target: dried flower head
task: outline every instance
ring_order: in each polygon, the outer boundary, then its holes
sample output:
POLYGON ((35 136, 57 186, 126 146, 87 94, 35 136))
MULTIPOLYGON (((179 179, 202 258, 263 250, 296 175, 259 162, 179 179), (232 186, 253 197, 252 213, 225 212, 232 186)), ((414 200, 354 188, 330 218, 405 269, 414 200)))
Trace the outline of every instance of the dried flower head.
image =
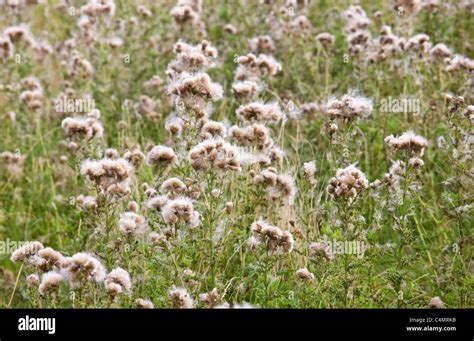
POLYGON ((3 151, 5 152, 0 153, 0 168, 4 168, 11 177, 16 180, 20 179, 23 173, 24 164, 26 159, 26 155, 23 155, 19 153, 14 153, 7 151, 3 151))
POLYGON ((141 150, 140 147, 137 147, 130 151, 127 151, 123 156, 123 158, 133 165, 137 169, 143 162, 145 158, 145 156, 141 150))
POLYGON ((59 273, 55 271, 51 271, 44 274, 42 277, 41 283, 39 287, 39 292, 41 295, 45 295, 45 294, 55 290, 58 290, 60 283, 60 282, 64 280, 63 276, 59 273))
POLYGON ((105 279, 106 275, 105 267, 101 263, 101 262, 91 255, 86 253, 77 253, 70 257, 65 258, 62 264, 61 274, 67 279, 72 287, 77 287, 86 282, 92 280, 99 283, 105 279))
POLYGON ((15 262, 23 261, 35 255, 37 255, 38 251, 39 251, 44 248, 43 244, 37 241, 32 241, 22 246, 13 252, 10 259, 15 262))
POLYGON ((282 113, 279 105, 275 102, 266 104, 259 102, 254 102, 249 104, 243 105, 237 109, 236 114, 240 121, 245 124, 256 123, 277 123, 284 118, 284 114, 282 113))
POLYGON ((36 274, 31 274, 26 277, 26 282, 28 287, 34 287, 38 286, 39 282, 39 276, 36 274))
POLYGON ((329 100, 327 104, 327 114, 331 120, 337 119, 341 119, 345 121, 350 121, 361 118, 367 117, 373 110, 373 106, 372 101, 364 97, 346 94, 340 100, 334 99, 329 100))
POLYGON ((113 160, 109 159, 93 160, 88 159, 82 162, 81 167, 81 174, 85 176, 90 181, 95 184, 101 193, 104 193, 119 197, 130 193, 130 189, 129 185, 133 172, 133 166, 127 161, 121 158, 113 160))
POLYGON ((129 273, 123 269, 119 267, 112 270, 106 277, 104 281, 104 285, 107 292, 110 296, 114 297, 118 294, 122 293, 123 291, 130 292, 132 285, 129 273))
POLYGON ((264 243, 266 247, 267 252, 271 253, 276 252, 290 253, 293 249, 294 240, 292 234, 288 231, 283 231, 278 227, 267 224, 264 220, 258 220, 251 224, 250 229, 253 236, 260 242, 264 243))
POLYGON ((432 298, 431 297, 429 304, 428 303, 429 308, 435 309, 439 309, 444 308, 444 304, 441 299, 437 296, 432 298))
POLYGON ((209 139, 200 143, 191 149, 188 155, 188 159, 192 167, 196 170, 205 171, 214 168, 220 171, 225 171, 229 170, 236 171, 240 171, 240 155, 238 149, 222 139, 209 139))
POLYGON ((146 219, 142 216, 136 213, 132 212, 124 212, 120 217, 118 224, 120 231, 128 235, 141 236, 144 234, 147 228, 147 224, 146 219))
POLYGON ((147 155, 146 160, 147 164, 156 167, 164 167, 169 165, 173 165, 177 163, 178 159, 176 155, 172 149, 168 147, 160 145, 157 145, 150 150, 147 155))
POLYGON ((310 184, 311 186, 315 186, 317 181, 315 177, 316 172, 317 170, 316 166, 316 162, 313 160, 314 161, 307 162, 303 164, 303 173, 305 177, 310 184))
POLYGON ((240 145, 247 146, 254 146, 261 150, 273 146, 273 141, 270 135, 270 131, 264 124, 255 123, 242 128, 234 126, 230 128, 228 133, 229 137, 234 139, 239 142, 240 145))
POLYGON ((185 288, 179 288, 173 287, 168 293, 168 297, 172 304, 174 308, 183 309, 188 309, 193 308, 193 300, 190 296, 185 288))
POLYGON ((321 242, 317 242, 309 244, 310 255, 320 255, 324 257, 325 259, 330 261, 335 259, 333 258, 335 258, 330 246, 329 246, 326 242, 322 241, 321 242))
POLYGON ((314 274, 310 272, 309 272, 307 268, 300 268, 302 269, 298 269, 295 274, 297 278, 306 281, 310 281, 314 280, 314 274))
POLYGON ((354 199, 362 193, 368 186, 368 181, 364 173, 362 173, 354 164, 342 169, 338 169, 335 176, 329 180, 329 184, 326 189, 327 193, 333 198, 337 199, 339 198, 343 198, 351 200, 354 199))
POLYGON ((280 199, 284 199, 287 203, 292 204, 296 195, 297 190, 294 179, 291 175, 287 174, 279 175, 274 168, 271 167, 264 170, 259 174, 254 177, 254 183, 258 185, 262 186, 266 189, 268 197, 272 201, 280 199))
POLYGON ((176 224, 182 219, 187 226, 193 228, 200 224, 200 216, 199 212, 195 211, 192 202, 189 198, 184 197, 180 197, 169 201, 161 208, 162 215, 164 220, 167 224, 176 224))
POLYGON ((414 155, 423 155, 424 149, 429 145, 424 137, 417 135, 412 131, 408 131, 397 137, 392 136, 394 135, 387 136, 384 140, 391 148, 396 151, 406 151, 414 155))
POLYGON ((275 48, 274 40, 268 35, 264 35, 260 36, 257 36, 251 39, 250 38, 249 45, 251 50, 256 53, 270 53, 274 52, 275 48))
POLYGON ((250 80, 246 80, 242 81, 235 81, 232 85, 232 93, 235 98, 240 99, 249 99, 253 97, 257 94, 262 90, 262 86, 258 83, 256 81, 250 80))
POLYGON ((144 298, 140 298, 136 301, 137 303, 137 307, 143 309, 153 309, 154 307, 153 303, 149 300, 143 299, 144 298))
POLYGON ((201 294, 199 296, 199 300, 205 304, 207 308, 214 308, 223 304, 224 303, 222 298, 219 294, 217 290, 217 288, 213 288, 210 292, 201 294))

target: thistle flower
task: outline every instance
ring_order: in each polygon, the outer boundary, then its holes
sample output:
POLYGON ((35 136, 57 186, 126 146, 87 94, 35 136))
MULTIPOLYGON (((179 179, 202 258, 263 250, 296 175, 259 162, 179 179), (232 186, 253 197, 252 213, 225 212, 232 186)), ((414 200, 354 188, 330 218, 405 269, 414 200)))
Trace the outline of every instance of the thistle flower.
POLYGON ((436 309, 444 308, 444 304, 441 299, 437 296, 432 298, 431 297, 429 304, 428 303, 429 308, 436 309))
POLYGON ((422 159, 415 157, 409 159, 409 165, 414 168, 417 169, 421 168, 424 164, 424 161, 422 159))
POLYGON ((185 288, 178 288, 174 287, 168 291, 168 297, 172 304, 174 308, 183 309, 188 309, 193 308, 193 301, 192 299, 185 288))
POLYGON ((153 75, 152 78, 147 81, 143 83, 144 88, 145 88, 150 91, 154 91, 159 90, 162 86, 164 82, 162 78, 158 75, 153 75))
POLYGON ((428 35, 424 34, 418 34, 409 38, 404 46, 404 50, 408 51, 409 50, 420 51, 424 53, 425 52, 432 46, 429 42, 430 38, 428 35))
POLYGON ((90 181, 94 183, 102 193, 107 193, 118 197, 126 195, 130 192, 129 184, 133 172, 133 168, 127 160, 121 158, 114 160, 109 159, 93 160, 88 159, 82 162, 81 167, 81 174, 85 176, 90 181))
POLYGON ((453 55, 450 60, 448 57, 445 61, 446 61, 447 66, 446 67, 446 71, 450 73, 451 73, 462 70, 468 73, 468 72, 472 72, 474 69, 474 60, 468 58, 462 55, 453 55))
POLYGON ((233 96, 237 99, 249 99, 256 95, 257 94, 262 90, 262 86, 259 85, 256 81, 250 80, 246 80, 242 81, 235 81, 232 85, 232 92, 233 96))
POLYGON ((176 178, 170 178, 162 183, 161 187, 161 191, 166 193, 181 194, 185 192, 187 188, 187 186, 180 179, 176 178))
POLYGON ((216 121, 206 120, 204 124, 202 126, 200 130, 200 136, 204 139, 219 138, 217 137, 224 138, 226 135, 226 129, 225 125, 221 123, 216 121))
POLYGON ((394 137, 393 135, 387 136, 384 140, 393 150, 398 151, 406 151, 413 155, 423 155, 424 150, 428 144, 425 138, 421 136, 415 134, 411 131, 407 131, 398 137, 394 137))
POLYGON ((166 236, 162 234, 160 234, 156 232, 150 232, 148 235, 148 242, 153 245, 160 246, 161 246, 162 242, 166 240, 166 236))
POLYGON ((403 161, 397 160, 398 161, 394 161, 389 169, 389 172, 385 174, 381 180, 376 180, 372 183, 370 185, 371 188, 376 188, 380 186, 380 185, 395 186, 399 186, 400 181, 404 172, 405 172, 405 164, 403 161))
POLYGON ((334 255, 330 247, 326 242, 322 241, 321 242, 317 242, 309 244, 310 255, 322 255, 325 259, 329 261, 334 260, 334 255))
POLYGON ((156 113, 156 108, 159 102, 154 100, 148 96, 144 95, 141 95, 138 102, 133 104, 133 108, 135 113, 137 117, 142 118, 140 117, 145 117, 152 120, 157 118, 158 116, 157 111, 156 113))
POLYGON ((184 123, 182 119, 181 118, 172 116, 167 119, 165 123, 165 129, 173 136, 180 136, 183 129, 184 123))
POLYGON ((244 81, 249 80, 258 81, 262 77, 267 77, 275 75, 282 70, 281 64, 277 62, 275 58, 272 56, 261 54, 260 53, 258 57, 253 54, 247 54, 247 55, 238 57, 237 62, 239 65, 236 70, 234 77, 235 81, 244 81))
POLYGON ((44 266, 41 266, 42 270, 53 267, 59 268, 62 264, 64 262, 64 258, 62 254, 59 252, 49 247, 41 249, 37 253, 38 257, 40 257, 43 261, 44 259, 44 266))
POLYGON ((20 25, 18 26, 12 26, 8 27, 3 31, 3 35, 9 39, 12 43, 21 42, 22 42, 29 47, 34 47, 35 43, 34 37, 33 36, 26 25, 20 25))
POLYGON ((354 166, 356 165, 351 165, 343 169, 338 169, 335 176, 329 180, 329 184, 326 189, 327 193, 333 198, 337 199, 340 198, 344 198, 349 200, 353 200, 363 192, 368 186, 368 181, 364 173, 354 166))
POLYGON ((364 97, 346 94, 340 100, 334 99, 330 99, 327 104, 327 113, 330 119, 333 120, 338 118, 346 121, 350 121, 368 116, 373 110, 373 105, 371 100, 364 97))
POLYGON ((85 196, 81 194, 82 195, 77 196, 75 200, 76 204, 80 210, 93 210, 97 208, 98 206, 97 200, 95 197, 91 196, 85 196))
POLYGON ((257 36, 251 39, 250 38, 249 45, 251 50, 256 53, 270 53, 274 52, 275 48, 275 45, 273 39, 268 35, 263 35, 261 36, 257 36))
POLYGON ((139 236, 144 234, 147 228, 146 218, 133 212, 126 212, 121 215, 118 223, 120 231, 128 235, 132 235, 139 236))
POLYGON ((168 147, 160 145, 157 145, 150 150, 147 155, 146 160, 147 164, 156 167, 164 167, 169 165, 171 166, 177 163, 178 159, 176 155, 172 149, 168 147))
POLYGON ((200 224, 200 217, 199 212, 195 211, 191 200, 184 197, 180 197, 169 201, 161 208, 162 215, 164 220, 167 224, 177 224, 181 218, 185 222, 188 227, 194 228, 200 224))
POLYGON ((263 242, 266 246, 266 250, 271 253, 276 252, 280 252, 289 253, 292 251, 294 242, 293 235, 288 231, 283 231, 278 227, 267 224, 264 220, 258 220, 251 224, 250 229, 252 234, 258 241, 263 242))
POLYGON ((63 120, 61 126, 64 131, 66 137, 78 141, 82 140, 87 141, 94 138, 98 138, 102 137, 104 130, 102 125, 99 120, 100 116, 100 111, 96 109, 91 112, 85 117, 77 116, 79 117, 68 117, 63 120))
POLYGON ((447 58, 451 56, 452 54, 452 50, 448 48, 445 44, 441 43, 439 43, 432 47, 429 52, 431 56, 435 57, 436 58, 447 58))
POLYGON ((0 36, 0 61, 2 62, 11 58, 12 58, 15 52, 15 48, 9 38, 4 36, 0 36))
POLYGON ((101 1, 93 0, 88 0, 87 4, 82 6, 80 9, 81 13, 91 17, 96 17, 103 14, 106 14, 110 16, 114 16, 116 7, 115 6, 115 2, 112 0, 99 0, 101 1))
POLYGON ((371 40, 370 32, 366 30, 366 29, 370 22, 364 10, 359 6, 352 5, 343 13, 343 17, 345 22, 346 39, 348 43, 349 47, 349 53, 352 55, 357 55, 362 53, 366 51, 369 44, 371 40))
POLYGON ((207 73, 201 72, 194 74, 190 74, 184 71, 171 82, 168 88, 168 95, 175 95, 181 98, 186 107, 194 110, 199 109, 203 110, 208 100, 212 101, 216 101, 222 98, 223 94, 223 89, 220 84, 212 82, 208 74, 207 73))
POLYGON ((146 18, 151 18, 153 15, 152 11, 145 6, 143 5, 138 5, 137 8, 137 12, 141 15, 146 18))
POLYGON ((316 114, 322 111, 321 107, 318 103, 314 102, 310 102, 308 103, 304 103, 300 105, 301 114, 304 115, 309 115, 316 114))
POLYGON ((233 35, 237 34, 238 30, 234 25, 230 24, 226 24, 223 28, 223 31, 229 34, 233 35))
POLYGON ((335 39, 333 35, 327 32, 323 32, 318 34, 315 39, 322 47, 327 48, 333 45, 335 41, 335 39))
POLYGON ((294 180, 292 176, 288 174, 278 175, 275 168, 270 167, 264 170, 258 175, 254 176, 254 183, 265 187, 268 195, 268 198, 273 201, 275 200, 282 199, 291 205, 293 202, 296 195, 296 188, 294 180))
POLYGON ((63 277, 67 279, 72 287, 77 287, 87 281, 92 280, 98 283, 103 282, 106 276, 106 271, 104 267, 101 262, 91 255, 86 253, 77 253, 70 257, 66 257, 62 265, 61 273, 63 277))
POLYGON ((288 30, 290 34, 297 35, 303 37, 307 36, 308 32, 312 27, 312 25, 308 18, 304 15, 300 15, 298 16, 297 16, 288 23, 288 30))
POLYGON ((146 203, 146 206, 150 209, 154 209, 159 211, 167 204, 169 200, 168 196, 164 195, 162 196, 154 196, 149 199, 146 203))
POLYGON ((170 10, 170 14, 173 18, 175 23, 180 29, 184 24, 189 23, 202 35, 206 35, 205 28, 205 24, 200 19, 200 14, 202 11, 202 0, 178 0, 177 4, 170 10))
POLYGON ((114 148, 107 148, 104 152, 103 157, 109 159, 118 159, 120 156, 119 152, 114 148))
POLYGON ((38 286, 39 282, 39 276, 36 274, 31 274, 26 277, 26 282, 28 287, 33 287, 38 286))
POLYGON ((282 112, 277 102, 266 104, 258 102, 253 102, 253 103, 242 105, 237 109, 236 113, 237 117, 241 122, 245 124, 256 123, 277 123, 284 118, 284 114, 282 112))
POLYGON ((209 139, 200 143, 191 149, 188 155, 188 158, 191 165, 195 170, 208 170, 212 168, 222 171, 230 170, 234 171, 238 171, 241 169, 238 149, 221 139, 209 139))
POLYGON ((124 159, 130 163, 136 168, 138 168, 143 162, 145 158, 145 155, 144 155, 139 147, 135 147, 132 151, 127 151, 123 156, 124 159))
POLYGON ((207 308, 214 308, 224 303, 223 302, 223 301, 217 290, 217 288, 213 288, 210 292, 201 294, 199 296, 199 300, 205 304, 207 308))
POLYGON ((39 251, 44 248, 43 244, 37 241, 32 241, 22 246, 13 252, 10 259, 14 262, 23 261, 35 255, 37 255, 38 251, 39 251))
POLYGON ((7 151, 3 151, 5 152, 0 153, 0 167, 5 169, 10 176, 14 179, 20 179, 23 173, 24 163, 26 159, 26 155, 22 155, 19 153, 14 153, 7 151))
POLYGON ((255 251, 260 243, 260 241, 254 236, 252 236, 248 238, 246 242, 247 248, 251 251, 255 251))
POLYGON ((343 13, 343 17, 345 21, 345 25, 346 31, 350 32, 354 32, 358 30, 365 29, 369 25, 371 21, 367 16, 364 10, 358 5, 352 5, 343 13))
POLYGON ((45 295, 45 294, 58 289, 60 284, 60 282, 64 280, 63 276, 60 273, 53 271, 44 274, 42 277, 41 283, 39 287, 39 291, 40 295, 45 295))
POLYGON ((303 164, 303 172, 305 177, 310 184, 311 186, 315 186, 317 182, 315 178, 315 175, 317 170, 316 166, 316 162, 313 160, 314 161, 307 162, 303 164))
POLYGON ((214 60, 218 57, 218 50, 212 47, 208 41, 204 40, 201 43, 195 46, 189 45, 182 41, 177 42, 174 46, 174 51, 177 55, 175 60, 168 65, 168 69, 176 73, 189 72, 195 72, 202 71, 215 66, 214 60))
POLYGON ((129 211, 136 213, 139 211, 139 207, 138 203, 134 201, 130 201, 128 207, 129 211))
POLYGON ((297 278, 306 281, 310 281, 314 280, 314 274, 310 272, 309 272, 307 268, 300 268, 302 269, 298 269, 295 274, 297 278))
POLYGON ((44 93, 41 85, 39 81, 36 77, 28 77, 22 80, 22 86, 28 90, 23 91, 20 95, 20 100, 25 103, 28 108, 34 110, 38 109, 42 107, 42 100, 44 93))
POLYGON ((234 139, 244 146, 254 146, 261 150, 272 146, 273 142, 270 136, 270 132, 268 128, 262 124, 254 123, 254 124, 241 128, 237 126, 234 126, 229 129, 229 137, 234 139))
POLYGON ((105 278, 104 283, 105 288, 110 296, 114 297, 118 294, 122 293, 123 291, 130 292, 132 285, 130 278, 129 273, 123 269, 119 267, 112 270, 105 278))
POLYGON ((230 201, 226 203, 226 206, 225 204, 227 214, 231 214, 232 210, 233 210, 234 206, 233 202, 230 201))
POLYGON ((277 146, 273 146, 269 151, 268 154, 271 162, 275 164, 281 165, 283 162, 284 158, 286 154, 285 153, 281 148, 277 146))
POLYGON ((149 300, 144 299, 140 298, 136 300, 137 304, 137 307, 143 309, 153 309, 154 307, 153 303, 149 300))

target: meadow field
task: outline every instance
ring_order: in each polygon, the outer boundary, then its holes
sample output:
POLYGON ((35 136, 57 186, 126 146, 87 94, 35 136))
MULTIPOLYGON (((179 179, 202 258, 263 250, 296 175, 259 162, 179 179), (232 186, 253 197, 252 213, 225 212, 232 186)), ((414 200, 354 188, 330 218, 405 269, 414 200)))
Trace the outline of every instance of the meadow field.
POLYGON ((0 308, 473 308, 474 174, 472 151, 474 140, 474 1, 470 0, 334 0, 87 0, 0 0, 0 308))

